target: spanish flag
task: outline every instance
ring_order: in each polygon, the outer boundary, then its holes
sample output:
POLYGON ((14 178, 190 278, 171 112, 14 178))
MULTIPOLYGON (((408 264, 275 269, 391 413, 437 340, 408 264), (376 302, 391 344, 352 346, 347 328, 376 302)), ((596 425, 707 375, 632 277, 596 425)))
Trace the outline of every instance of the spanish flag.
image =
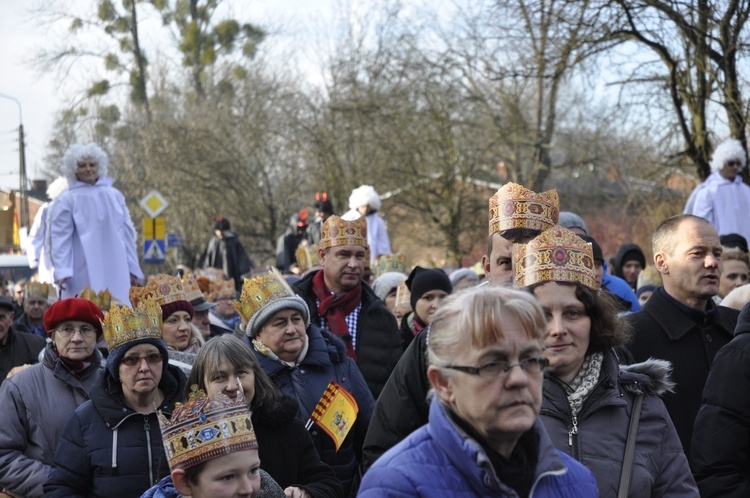
POLYGON ((328 385, 312 414, 306 426, 308 430, 314 422, 332 438, 338 451, 357 418, 358 406, 353 396, 345 389, 333 380, 328 385))

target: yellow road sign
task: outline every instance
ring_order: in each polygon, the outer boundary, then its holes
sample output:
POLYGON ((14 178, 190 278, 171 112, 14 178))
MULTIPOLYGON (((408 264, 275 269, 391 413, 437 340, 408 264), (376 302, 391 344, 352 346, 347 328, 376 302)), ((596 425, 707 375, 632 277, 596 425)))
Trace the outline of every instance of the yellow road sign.
POLYGON ((143 220, 143 236, 144 240, 154 240, 152 239, 162 240, 166 239, 166 225, 164 217, 159 217, 157 218, 148 218, 143 220))

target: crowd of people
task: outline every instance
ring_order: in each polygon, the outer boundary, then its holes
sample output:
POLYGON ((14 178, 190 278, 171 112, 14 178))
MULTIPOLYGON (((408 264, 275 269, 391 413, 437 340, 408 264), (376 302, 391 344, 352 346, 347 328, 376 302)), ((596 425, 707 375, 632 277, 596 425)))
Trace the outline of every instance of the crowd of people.
MULTIPOLYGON (((73 145, 65 156, 66 183, 42 213, 36 230, 47 234, 33 257, 40 267, 39 278, 15 284, 0 304, 0 497, 284 497, 419 496, 646 497, 750 496, 750 411, 747 357, 750 352, 750 292, 746 235, 721 229, 740 226, 689 213, 668 217, 654 230, 650 259, 640 246, 626 242, 609 261, 579 215, 560 210, 556 191, 537 193, 509 182, 489 199, 487 252, 481 270, 409 267, 405 255, 392 252, 377 192, 368 184, 353 190, 347 213, 339 218, 326 194, 317 194, 313 222, 301 211, 279 243, 281 268, 255 268, 225 217, 214 219, 215 232, 197 269, 181 268, 178 275, 144 275, 135 256, 135 235, 124 200, 107 175, 107 156, 97 145, 73 145), (101 242, 111 260, 89 250, 101 242)), ((737 172, 745 163, 744 151, 717 149, 717 172, 737 172)), ((685 210, 709 205, 713 183, 698 187, 685 210)), ((727 216, 725 203, 713 215, 727 216)))

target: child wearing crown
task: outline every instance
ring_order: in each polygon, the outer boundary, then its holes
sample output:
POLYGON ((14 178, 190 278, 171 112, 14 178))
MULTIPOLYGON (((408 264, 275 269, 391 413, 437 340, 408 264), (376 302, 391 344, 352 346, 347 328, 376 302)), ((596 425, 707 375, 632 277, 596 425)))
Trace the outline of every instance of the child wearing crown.
POLYGON ((186 404, 177 404, 170 421, 160 413, 159 420, 165 450, 169 463, 171 474, 143 494, 141 498, 178 498, 185 496, 196 498, 227 498, 242 497, 265 498, 284 498, 284 492, 268 474, 261 470, 257 441, 246 402, 241 392, 234 400, 221 393, 209 397, 194 384, 186 404))

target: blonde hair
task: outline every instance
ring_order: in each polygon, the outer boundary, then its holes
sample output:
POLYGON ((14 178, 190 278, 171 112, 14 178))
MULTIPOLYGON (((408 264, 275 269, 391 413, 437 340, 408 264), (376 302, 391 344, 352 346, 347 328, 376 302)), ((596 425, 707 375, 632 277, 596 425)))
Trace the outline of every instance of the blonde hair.
POLYGON ((750 256, 739 248, 737 247, 723 247, 722 258, 723 262, 735 260, 744 262, 750 269, 750 256))
POLYGON ((439 366, 451 364, 466 347, 481 349, 504 339, 503 325, 509 316, 514 317, 518 320, 529 338, 541 342, 546 328, 546 320, 542 309, 533 296, 526 292, 494 286, 478 286, 447 297, 432 319, 428 344, 429 363, 439 366))

